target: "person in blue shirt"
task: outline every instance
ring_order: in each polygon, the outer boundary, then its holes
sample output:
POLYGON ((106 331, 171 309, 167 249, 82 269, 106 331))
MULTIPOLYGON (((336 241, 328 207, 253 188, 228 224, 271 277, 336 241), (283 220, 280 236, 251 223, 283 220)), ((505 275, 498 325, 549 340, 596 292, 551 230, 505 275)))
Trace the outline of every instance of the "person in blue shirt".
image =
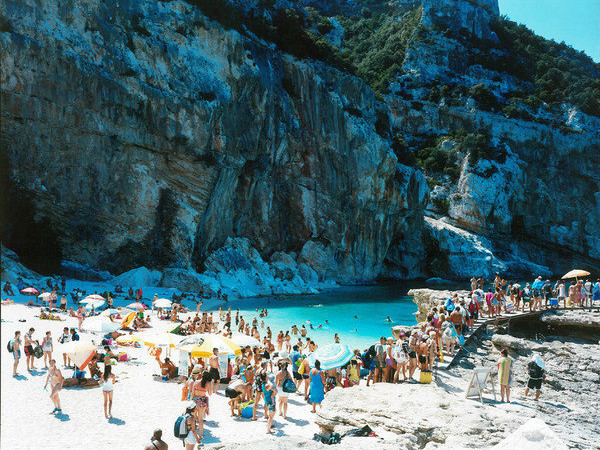
POLYGON ((541 309, 542 290, 545 283, 539 275, 536 280, 532 283, 531 287, 532 291, 532 296, 534 300, 532 311, 533 310, 541 309))
POLYGON ((445 306, 446 311, 450 313, 450 312, 454 311, 455 307, 455 305, 452 299, 452 298, 449 297, 446 302, 444 308, 445 306))

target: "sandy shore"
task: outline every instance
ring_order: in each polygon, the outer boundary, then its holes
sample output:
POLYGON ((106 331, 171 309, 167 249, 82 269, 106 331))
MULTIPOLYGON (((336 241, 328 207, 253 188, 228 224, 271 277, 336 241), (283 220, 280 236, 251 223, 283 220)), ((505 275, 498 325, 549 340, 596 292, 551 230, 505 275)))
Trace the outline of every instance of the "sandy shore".
MULTIPOLYGON (((20 378, 12 378, 13 357, 6 351, 6 342, 13 337, 15 330, 21 330, 22 334, 32 326, 36 331, 34 337, 41 339, 44 331, 51 331, 55 341, 60 335, 64 326, 77 326, 76 319, 70 318, 63 322, 37 319, 40 309, 16 304, 1 307, 2 318, 1 337, 3 348, 1 386, 1 449, 125 449, 144 448, 155 428, 162 428, 166 441, 171 448, 181 448, 181 442, 173 436, 173 423, 184 407, 181 401, 181 385, 174 382, 156 381, 152 375, 158 373, 157 365, 145 348, 126 348, 127 353, 136 359, 131 362, 120 362, 113 368, 118 380, 114 393, 113 420, 104 419, 101 388, 77 389, 64 389, 60 395, 64 414, 56 416, 49 413, 54 409, 45 389, 46 371, 41 369, 44 359, 35 360, 37 371, 27 372, 24 357, 19 367, 20 378)), ((206 423, 204 443, 209 444, 224 444, 245 442, 259 437, 274 440, 282 436, 312 437, 320 429, 313 423, 310 408, 300 395, 291 395, 289 403, 288 420, 277 418, 276 436, 265 436, 266 422, 261 416, 256 423, 247 419, 230 417, 229 407, 221 387, 219 394, 211 396, 210 403, 211 412, 206 423)), ((72 370, 62 368, 62 354, 54 352, 64 377, 72 376, 72 370)), ((154 333, 167 326, 169 322, 159 322, 151 332, 154 333)), ((81 337, 93 336, 84 332, 81 337)))

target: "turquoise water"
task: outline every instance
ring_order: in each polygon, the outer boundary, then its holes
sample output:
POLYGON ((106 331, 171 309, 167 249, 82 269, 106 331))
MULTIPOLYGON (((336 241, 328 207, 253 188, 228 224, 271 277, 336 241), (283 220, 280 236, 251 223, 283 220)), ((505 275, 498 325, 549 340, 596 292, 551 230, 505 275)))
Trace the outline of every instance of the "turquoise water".
MULTIPOLYGON (((313 295, 252 299, 229 302, 233 313, 237 307, 245 321, 251 321, 255 316, 261 323, 255 308, 268 308, 269 314, 265 321, 265 328, 258 328, 262 338, 265 334, 266 326, 270 326, 274 339, 280 330, 290 330, 295 323, 299 329, 303 323, 308 331, 307 336, 320 345, 334 343, 334 334, 338 332, 341 341, 361 350, 371 345, 382 336, 391 336, 391 327, 395 325, 411 325, 416 323, 414 314, 418 308, 412 301, 412 297, 407 296, 408 285, 395 283, 378 285, 351 287, 343 287, 313 295), (307 320, 313 325, 314 329, 310 329, 307 320), (385 321, 388 315, 393 322, 385 321), (315 328, 322 323, 322 328, 315 328)), ((292 336, 292 342, 296 343, 298 336, 292 336)))

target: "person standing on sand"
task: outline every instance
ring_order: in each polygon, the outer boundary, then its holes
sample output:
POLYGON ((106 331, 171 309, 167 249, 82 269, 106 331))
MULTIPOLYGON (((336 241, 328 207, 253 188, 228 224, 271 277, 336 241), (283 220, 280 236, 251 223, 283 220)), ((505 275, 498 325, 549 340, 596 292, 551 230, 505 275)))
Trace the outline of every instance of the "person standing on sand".
POLYGON ((112 365, 105 365, 104 373, 101 380, 104 402, 104 410, 105 418, 112 418, 111 412, 113 400, 114 385, 116 381, 115 376, 112 372, 112 365))
POLYGON ((577 305, 578 301, 577 297, 577 293, 576 286, 574 282, 571 282, 571 283, 568 290, 569 296, 569 306, 573 307, 577 305))
POLYGON ((320 369, 320 361, 316 359, 315 363, 315 367, 311 370, 310 374, 311 380, 310 399, 312 404, 312 413, 316 413, 316 407, 317 403, 321 408, 321 404, 324 398, 324 377, 323 373, 320 369))
MULTIPOLYGON (((59 343, 64 344, 65 344, 71 341, 71 335, 69 332, 69 328, 64 326, 63 333, 59 339, 59 343)), ((70 357, 68 357, 66 353, 63 353, 63 363, 64 367, 69 367, 71 366, 71 362, 70 357)))
POLYGON ((83 308, 80 305, 77 310, 78 327, 81 332, 82 329, 82 324, 84 320, 83 308))
POLYGON ((218 356, 218 352, 219 352, 218 348, 213 348, 213 355, 210 356, 209 361, 209 365, 210 369, 209 371, 211 378, 211 392, 218 393, 218 389, 220 381, 221 376, 220 376, 218 356))
POLYGON ((18 365, 20 361, 21 353, 21 348, 20 331, 15 331, 15 336, 12 342, 12 351, 14 359, 13 372, 13 378, 19 375, 17 372, 18 365))
POLYGON ((283 416, 284 419, 287 419, 287 415, 288 401, 289 394, 283 390, 283 385, 286 379, 291 379, 289 373, 288 368, 288 364, 289 360, 286 358, 278 362, 278 366, 279 370, 275 377, 276 388, 279 401, 279 415, 283 416))
POLYGON ((373 384, 380 382, 383 374, 383 370, 385 367, 386 337, 380 337, 380 342, 377 344, 375 344, 375 356, 373 359, 375 366, 375 371, 373 380, 373 384))
POLYGON ((561 280, 557 281, 558 286, 557 289, 558 305, 561 305, 560 304, 561 298, 563 302, 563 306, 566 307, 567 306, 566 295, 566 290, 564 282, 564 280, 561 280))
POLYGON ((506 401, 510 404, 510 387, 512 383, 512 359, 508 356, 508 352, 505 348, 501 352, 501 358, 499 359, 497 364, 498 368, 498 377, 500 385, 501 396, 501 400, 503 403, 506 396, 506 401))
POLYGON ((193 401, 189 401, 191 402, 186 403, 186 416, 187 428, 189 431, 187 435, 184 439, 185 447, 186 450, 193 450, 196 445, 200 444, 201 439, 198 432, 196 417, 194 416, 194 412, 196 405, 193 401))
POLYGON ((53 345, 52 341, 51 332, 47 331, 45 336, 42 342, 42 348, 44 356, 44 368, 48 368, 47 364, 52 358, 53 345))
POLYGON ((27 369, 29 371, 36 369, 34 362, 33 345, 37 342, 33 340, 33 334, 35 330, 34 327, 30 328, 28 333, 25 334, 24 344, 25 346, 25 353, 26 357, 27 369))
POLYGON ((50 398, 55 406, 55 407, 52 413, 62 413, 61 405, 60 404, 59 393, 63 385, 64 379, 60 371, 56 366, 56 362, 53 358, 51 361, 50 359, 50 364, 46 382, 44 389, 46 389, 49 381, 50 382, 51 388, 50 398))
POLYGON ((162 439, 162 430, 157 428, 154 432, 149 444, 144 447, 144 450, 168 450, 168 444, 165 443, 162 439))
POLYGON ((262 390, 264 397, 266 411, 268 420, 266 433, 271 434, 272 425, 275 414, 276 408, 276 389, 268 379, 266 373, 262 372, 260 376, 261 378, 262 390))
POLYGON ((538 401, 541 391, 541 387, 542 383, 546 376, 546 367, 538 353, 534 353, 531 359, 526 367, 528 372, 529 376, 526 389, 524 394, 525 398, 527 397, 530 389, 535 390, 535 401, 538 401))

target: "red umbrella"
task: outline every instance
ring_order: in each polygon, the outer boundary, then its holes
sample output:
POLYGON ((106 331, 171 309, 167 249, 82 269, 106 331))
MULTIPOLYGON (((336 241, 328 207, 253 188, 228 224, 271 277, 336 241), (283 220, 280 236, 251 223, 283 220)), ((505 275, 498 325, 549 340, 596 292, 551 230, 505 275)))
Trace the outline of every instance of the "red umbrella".
POLYGON ((127 304, 127 308, 135 310, 144 309, 146 309, 146 307, 142 304, 138 302, 134 302, 136 303, 132 303, 128 305, 127 304))
POLYGON ((39 293, 39 291, 33 287, 29 287, 22 289, 20 292, 25 295, 38 295, 39 293))

